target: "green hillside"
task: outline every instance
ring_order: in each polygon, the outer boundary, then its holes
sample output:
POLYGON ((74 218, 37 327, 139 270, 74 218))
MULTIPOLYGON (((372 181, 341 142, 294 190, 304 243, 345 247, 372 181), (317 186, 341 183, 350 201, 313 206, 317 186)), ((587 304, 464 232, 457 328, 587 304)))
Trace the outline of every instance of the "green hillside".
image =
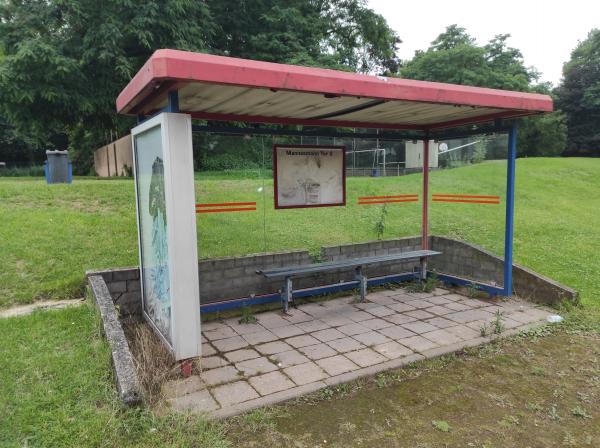
MULTIPOLYGON (((72 185, 48 185, 36 178, 0 179, 0 306, 26 302, 45 297, 71 297, 80 295, 84 282, 83 274, 86 269, 136 265, 137 259, 133 182, 129 179, 100 180, 91 178, 77 178, 72 185)), ((420 176, 348 179, 346 207, 276 211, 273 207, 272 179, 234 179, 198 174, 196 184, 197 202, 257 201, 257 212, 198 215, 199 251, 201 258, 299 248, 306 248, 316 254, 321 246, 377 239, 375 225, 382 213, 381 205, 357 206, 357 197, 375 195, 420 193, 420 176)), ((597 292, 600 288, 600 259, 595 248, 600 247, 600 196, 600 159, 551 159, 537 158, 517 160, 517 185, 515 243, 515 261, 581 291, 585 303, 600 303, 597 292)), ((496 253, 502 253, 504 229, 505 162, 487 162, 482 164, 431 173, 431 189, 433 193, 485 194, 501 196, 501 205, 433 203, 431 209, 431 232, 467 240, 482 245, 496 253)), ((420 204, 404 204, 389 204, 385 221, 384 238, 419 234, 420 204)))

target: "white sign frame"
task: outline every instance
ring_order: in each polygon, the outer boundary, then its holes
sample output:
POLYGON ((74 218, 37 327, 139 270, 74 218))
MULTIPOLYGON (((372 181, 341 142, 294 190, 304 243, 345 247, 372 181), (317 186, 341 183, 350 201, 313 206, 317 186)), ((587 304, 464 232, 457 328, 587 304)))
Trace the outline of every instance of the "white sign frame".
POLYGON ((201 356, 201 329, 196 220, 195 209, 195 192, 191 116, 186 114, 172 113, 159 113, 131 130, 134 167, 139 257, 140 261, 140 278, 142 301, 142 308, 144 317, 178 360, 187 359, 201 356), (144 149, 136 147, 136 136, 155 128, 160 126, 163 156, 165 199, 167 230, 169 289, 171 301, 171 342, 165 338, 145 311, 144 300, 144 283, 142 265, 142 240, 137 175, 137 151, 144 149))
MULTIPOLYGON (((345 146, 315 145, 273 144, 273 167, 274 189, 274 203, 275 209, 283 209, 306 208, 321 207, 346 206, 346 151, 345 146), (341 152, 339 171, 340 191, 341 196, 338 201, 333 202, 315 203, 300 203, 282 205, 280 198, 282 168, 279 164, 279 150, 291 150, 299 152, 309 152, 320 153, 341 152)), ((284 173, 283 176, 289 175, 284 173)), ((309 194, 308 190, 305 194, 309 194)))

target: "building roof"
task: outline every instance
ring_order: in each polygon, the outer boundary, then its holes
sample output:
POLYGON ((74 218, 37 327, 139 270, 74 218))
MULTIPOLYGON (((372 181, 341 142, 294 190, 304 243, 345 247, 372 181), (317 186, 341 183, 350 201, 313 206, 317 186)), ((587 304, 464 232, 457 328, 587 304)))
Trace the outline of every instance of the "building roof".
POLYGON ((546 95, 368 75, 325 69, 273 63, 165 49, 156 51, 118 96, 116 103, 118 113, 134 115, 149 115, 167 106, 168 92, 178 90, 180 112, 189 113, 194 118, 212 120, 346 127, 429 130, 494 121, 553 111, 552 98, 546 95))

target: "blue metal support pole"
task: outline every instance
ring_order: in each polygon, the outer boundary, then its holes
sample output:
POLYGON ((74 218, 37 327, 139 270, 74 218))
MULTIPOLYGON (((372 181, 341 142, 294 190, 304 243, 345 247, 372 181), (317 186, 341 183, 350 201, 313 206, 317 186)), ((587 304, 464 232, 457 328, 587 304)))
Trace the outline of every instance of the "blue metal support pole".
POLYGON ((178 91, 175 90, 168 93, 167 101, 167 105, 163 108, 155 113, 148 116, 138 115, 137 118, 137 123, 138 125, 149 119, 154 117, 161 113, 165 112, 180 113, 179 104, 178 91))
POLYGON ((166 112, 170 112, 177 113, 181 110, 179 108, 179 104, 178 91, 176 90, 174 91, 170 91, 168 94, 168 102, 166 107, 164 111, 166 112))
POLYGON ((515 177, 515 165, 517 137, 517 126, 514 122, 508 134, 507 179, 505 229, 504 269, 504 296, 511 296, 513 292, 512 287, 513 246, 514 224, 515 177))

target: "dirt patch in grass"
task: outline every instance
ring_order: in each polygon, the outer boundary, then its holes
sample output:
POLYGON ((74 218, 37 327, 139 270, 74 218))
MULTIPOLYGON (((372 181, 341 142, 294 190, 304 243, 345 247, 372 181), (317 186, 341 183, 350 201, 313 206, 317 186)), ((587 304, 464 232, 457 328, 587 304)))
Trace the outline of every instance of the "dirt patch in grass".
POLYGON ((280 446, 309 447, 509 447, 600 446, 600 337, 597 333, 581 334, 562 331, 545 336, 534 334, 526 338, 515 338, 454 355, 414 365, 404 369, 379 375, 371 380, 342 385, 319 392, 284 407, 274 408, 271 415, 262 409, 260 418, 244 417, 230 421, 228 437, 235 447, 271 447, 280 446))

